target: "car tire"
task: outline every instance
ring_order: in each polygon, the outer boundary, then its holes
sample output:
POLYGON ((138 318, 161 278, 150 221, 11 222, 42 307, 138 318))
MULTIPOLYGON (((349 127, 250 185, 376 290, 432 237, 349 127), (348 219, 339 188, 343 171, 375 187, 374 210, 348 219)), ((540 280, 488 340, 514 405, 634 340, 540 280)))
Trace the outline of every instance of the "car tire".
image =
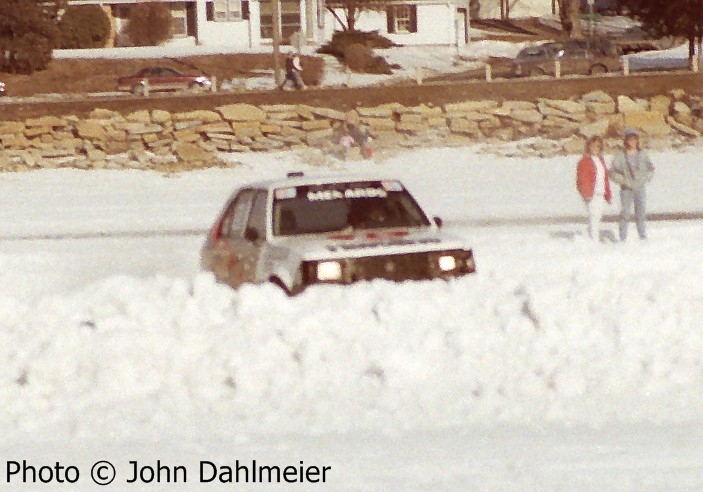
POLYGON ((137 96, 143 96, 145 93, 145 86, 142 84, 138 84, 132 87, 132 93, 137 96))
POLYGON ((206 89, 205 88, 202 84, 196 82, 189 84, 189 89, 193 92, 198 93, 202 92, 206 89))
POLYGON ((589 75, 595 75, 604 74, 608 73, 608 69, 605 65, 599 64, 598 64, 591 66, 589 69, 589 75))
POLYGON ((301 293, 305 289, 305 285, 296 285, 289 289, 278 277, 272 277, 270 280, 273 284, 280 288, 288 297, 293 297, 301 293))
POLYGON ((535 67, 530 70, 529 75, 531 77, 541 77, 546 75, 546 71, 543 68, 539 67, 535 67))

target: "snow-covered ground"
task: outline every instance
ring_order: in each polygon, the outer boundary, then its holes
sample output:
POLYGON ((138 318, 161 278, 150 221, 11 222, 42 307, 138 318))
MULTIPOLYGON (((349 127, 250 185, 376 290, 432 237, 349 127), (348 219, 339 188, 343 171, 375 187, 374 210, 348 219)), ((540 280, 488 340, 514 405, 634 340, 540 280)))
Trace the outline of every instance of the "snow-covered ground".
MULTIPOLYGON (((631 70, 657 70, 680 69, 686 69, 689 65, 689 47, 687 42, 671 48, 661 50, 645 51, 627 56, 628 58, 631 70)), ((697 46, 694 52, 698 53, 697 46)))
MULTIPOLYGON (((600 245, 584 238, 585 223, 544 220, 585 214, 574 185, 575 157, 508 159, 481 154, 477 148, 408 150, 371 161, 327 162, 308 153, 242 154, 227 168, 168 175, 147 172, 58 170, 0 175, 0 338, 0 456, 36 466, 75 465, 81 479, 69 489, 91 488, 91 464, 106 459, 117 468, 116 490, 203 490, 217 485, 197 483, 200 459, 232 467, 237 465, 330 466, 325 483, 281 484, 280 490, 617 490, 700 490, 703 485, 703 258, 701 221, 649 222, 649 241, 612 242, 617 224, 605 222, 600 245), (316 287, 291 300, 269 284, 229 290, 198 269, 198 254, 205 232, 231 190, 241 183, 300 169, 313 173, 372 170, 401 178, 425 207, 474 248, 479 273, 459 280, 397 284, 379 281, 346 287, 316 287), (128 483, 134 459, 142 465, 183 465, 187 470, 186 484, 128 483)), ((649 212, 703 212, 703 151, 653 153, 658 170, 649 191, 649 212)), ((0 484, 8 483, 7 466, 0 462, 0 484)), ((250 484, 243 490, 270 490, 270 484, 250 484)), ((25 490, 52 488, 31 483, 25 490)))

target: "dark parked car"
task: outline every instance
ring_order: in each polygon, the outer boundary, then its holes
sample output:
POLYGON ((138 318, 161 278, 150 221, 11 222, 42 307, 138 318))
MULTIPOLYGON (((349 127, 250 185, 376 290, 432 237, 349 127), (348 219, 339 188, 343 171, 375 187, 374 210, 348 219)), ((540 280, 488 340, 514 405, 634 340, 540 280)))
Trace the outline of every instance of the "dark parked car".
POLYGON ((615 47, 603 40, 594 41, 582 40, 574 40, 563 42, 549 42, 525 48, 521 50, 513 61, 512 76, 538 76, 549 75, 554 76, 556 71, 556 60, 560 61, 560 70, 562 75, 576 74, 581 75, 601 74, 621 70, 620 56, 615 47))
POLYGON ((211 81, 207 76, 201 75, 193 75, 183 74, 171 68, 165 67, 148 67, 139 71, 133 75, 118 78, 118 88, 121 90, 128 90, 137 95, 144 95, 148 83, 149 90, 181 90, 185 89, 194 90, 202 90, 211 88, 211 81))

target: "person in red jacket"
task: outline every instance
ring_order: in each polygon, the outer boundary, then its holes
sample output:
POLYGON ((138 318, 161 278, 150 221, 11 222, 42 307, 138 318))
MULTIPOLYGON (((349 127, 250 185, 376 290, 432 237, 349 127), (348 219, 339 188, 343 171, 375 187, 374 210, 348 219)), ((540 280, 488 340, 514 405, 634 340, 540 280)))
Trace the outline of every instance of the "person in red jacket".
POLYGON ((606 204, 611 202, 611 194, 608 171, 603 154, 603 139, 599 136, 593 136, 587 140, 584 153, 578 163, 576 181, 578 191, 585 202, 588 213, 588 234, 594 240, 599 241, 600 225, 606 204))

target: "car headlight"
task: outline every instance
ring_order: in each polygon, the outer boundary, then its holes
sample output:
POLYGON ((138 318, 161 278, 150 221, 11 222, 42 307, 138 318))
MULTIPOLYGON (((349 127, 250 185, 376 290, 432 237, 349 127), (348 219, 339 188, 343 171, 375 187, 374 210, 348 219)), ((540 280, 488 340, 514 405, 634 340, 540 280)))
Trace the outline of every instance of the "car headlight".
POLYGON ((443 255, 438 258, 438 265, 441 271, 450 271, 456 269, 457 265, 457 261, 455 257, 451 255, 443 255))
POLYGON ((317 264, 317 270, 316 275, 318 280, 322 281, 341 280, 342 276, 342 267, 340 263, 336 261, 324 261, 317 264))

